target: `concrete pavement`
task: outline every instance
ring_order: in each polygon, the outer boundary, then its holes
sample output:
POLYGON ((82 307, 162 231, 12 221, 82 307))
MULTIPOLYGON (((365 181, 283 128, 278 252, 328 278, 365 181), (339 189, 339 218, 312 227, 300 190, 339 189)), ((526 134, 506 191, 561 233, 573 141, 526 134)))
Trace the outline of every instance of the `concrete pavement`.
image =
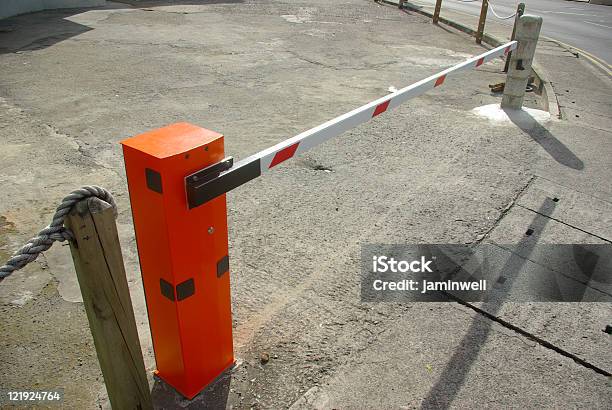
MULTIPOLYGON (((537 58, 550 74, 566 119, 528 126, 493 124, 470 113, 474 107, 499 102, 500 97, 489 93, 487 84, 503 81, 502 62, 487 64, 326 144, 229 194, 228 202, 235 343, 239 366, 190 403, 161 382, 150 380, 158 408, 318 408, 551 407, 572 406, 604 409, 612 399, 608 376, 610 336, 602 332, 611 315, 610 304, 505 304, 496 307, 457 303, 405 304, 366 304, 359 301, 359 252, 361 243, 519 243, 530 223, 541 228, 534 237, 544 242, 610 243, 611 144, 609 108, 611 90, 609 80, 562 49, 547 43, 538 49, 537 58), (552 212, 534 212, 548 194, 561 199, 552 212), (264 365, 258 359, 265 351, 272 358, 264 365), (526 331, 518 334, 508 323, 526 331)), ((422 17, 370 2, 190 2, 176 4, 149 2, 113 3, 103 10, 47 12, 7 20, 16 29, 0 36, 2 166, 0 212, 0 257, 4 258, 47 222, 59 198, 80 184, 102 184, 116 195, 120 211, 118 222, 143 350, 150 371, 154 366, 122 162, 118 140, 174 121, 188 121, 226 134, 226 152, 239 159, 384 94, 389 87, 409 84, 481 51, 467 36, 435 27, 422 17)), ((67 249, 58 245, 38 261, 0 285, 2 386, 65 387, 67 408, 95 408, 108 406, 67 249)), ((536 109, 540 103, 532 96, 527 103, 536 109)))

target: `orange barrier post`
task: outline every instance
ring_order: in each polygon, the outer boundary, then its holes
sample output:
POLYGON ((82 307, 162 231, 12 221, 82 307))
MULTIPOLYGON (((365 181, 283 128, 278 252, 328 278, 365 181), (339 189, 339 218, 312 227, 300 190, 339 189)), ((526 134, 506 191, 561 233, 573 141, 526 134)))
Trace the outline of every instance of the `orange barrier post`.
POLYGON ((158 376, 190 400, 234 362, 233 349, 226 207, 225 195, 219 196, 203 205, 190 209, 187 202, 185 179, 189 175, 221 161, 224 157, 223 135, 186 123, 178 123, 136 136, 122 141, 126 171, 142 276, 156 360, 158 376))

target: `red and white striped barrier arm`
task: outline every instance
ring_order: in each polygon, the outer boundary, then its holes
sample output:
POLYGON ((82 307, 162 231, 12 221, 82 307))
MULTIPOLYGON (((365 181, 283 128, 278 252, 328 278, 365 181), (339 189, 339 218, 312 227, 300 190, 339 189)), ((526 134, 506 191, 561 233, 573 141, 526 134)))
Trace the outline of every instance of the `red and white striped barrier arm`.
POLYGON ((380 114, 428 91, 443 84, 449 76, 468 69, 476 68, 489 61, 501 56, 506 55, 517 47, 517 41, 510 42, 467 60, 413 84, 371 102, 279 143, 233 164, 231 158, 186 177, 186 184, 189 208, 196 207, 245 183, 258 177, 265 172, 279 164, 359 125, 366 122, 380 114))

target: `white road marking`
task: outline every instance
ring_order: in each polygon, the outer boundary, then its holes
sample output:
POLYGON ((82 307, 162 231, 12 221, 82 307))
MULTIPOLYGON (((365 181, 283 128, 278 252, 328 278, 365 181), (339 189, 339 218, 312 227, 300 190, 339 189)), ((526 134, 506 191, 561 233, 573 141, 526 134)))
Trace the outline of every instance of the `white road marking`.
POLYGON ((599 15, 586 14, 580 13, 564 12, 556 11, 552 11, 549 13, 558 14, 572 15, 581 16, 592 16, 596 17, 599 15))
POLYGON ((612 26, 609 26, 597 23, 586 21, 582 21, 585 23, 606 28, 612 29, 612 26))
POLYGON ((556 14, 573 15, 577 16, 581 16, 598 17, 598 15, 589 14, 577 13, 567 12, 555 11, 543 10, 531 9, 531 11, 540 12, 538 13, 556 14))

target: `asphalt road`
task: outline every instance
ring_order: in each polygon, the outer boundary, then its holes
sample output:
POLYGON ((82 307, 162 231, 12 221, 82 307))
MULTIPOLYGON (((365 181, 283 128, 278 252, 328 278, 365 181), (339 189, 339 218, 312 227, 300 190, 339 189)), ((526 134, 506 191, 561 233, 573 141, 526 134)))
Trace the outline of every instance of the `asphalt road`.
MULTIPOLYGON (((612 60, 612 6, 596 5, 578 1, 548 0, 522 0, 526 5, 526 13, 543 16, 544 22, 542 30, 544 35, 582 49, 609 64, 612 60)), ((481 1, 444 0, 442 6, 442 15, 445 8, 472 15, 479 16, 481 5, 481 1)), ((498 15, 503 17, 511 15, 516 11, 518 0, 490 0, 494 10, 498 15)), ((489 22, 493 19, 503 24, 512 25, 514 19, 500 20, 493 15, 490 6, 487 18, 489 22)), ((435 0, 419 0, 412 3, 419 4, 435 4, 435 0)))

